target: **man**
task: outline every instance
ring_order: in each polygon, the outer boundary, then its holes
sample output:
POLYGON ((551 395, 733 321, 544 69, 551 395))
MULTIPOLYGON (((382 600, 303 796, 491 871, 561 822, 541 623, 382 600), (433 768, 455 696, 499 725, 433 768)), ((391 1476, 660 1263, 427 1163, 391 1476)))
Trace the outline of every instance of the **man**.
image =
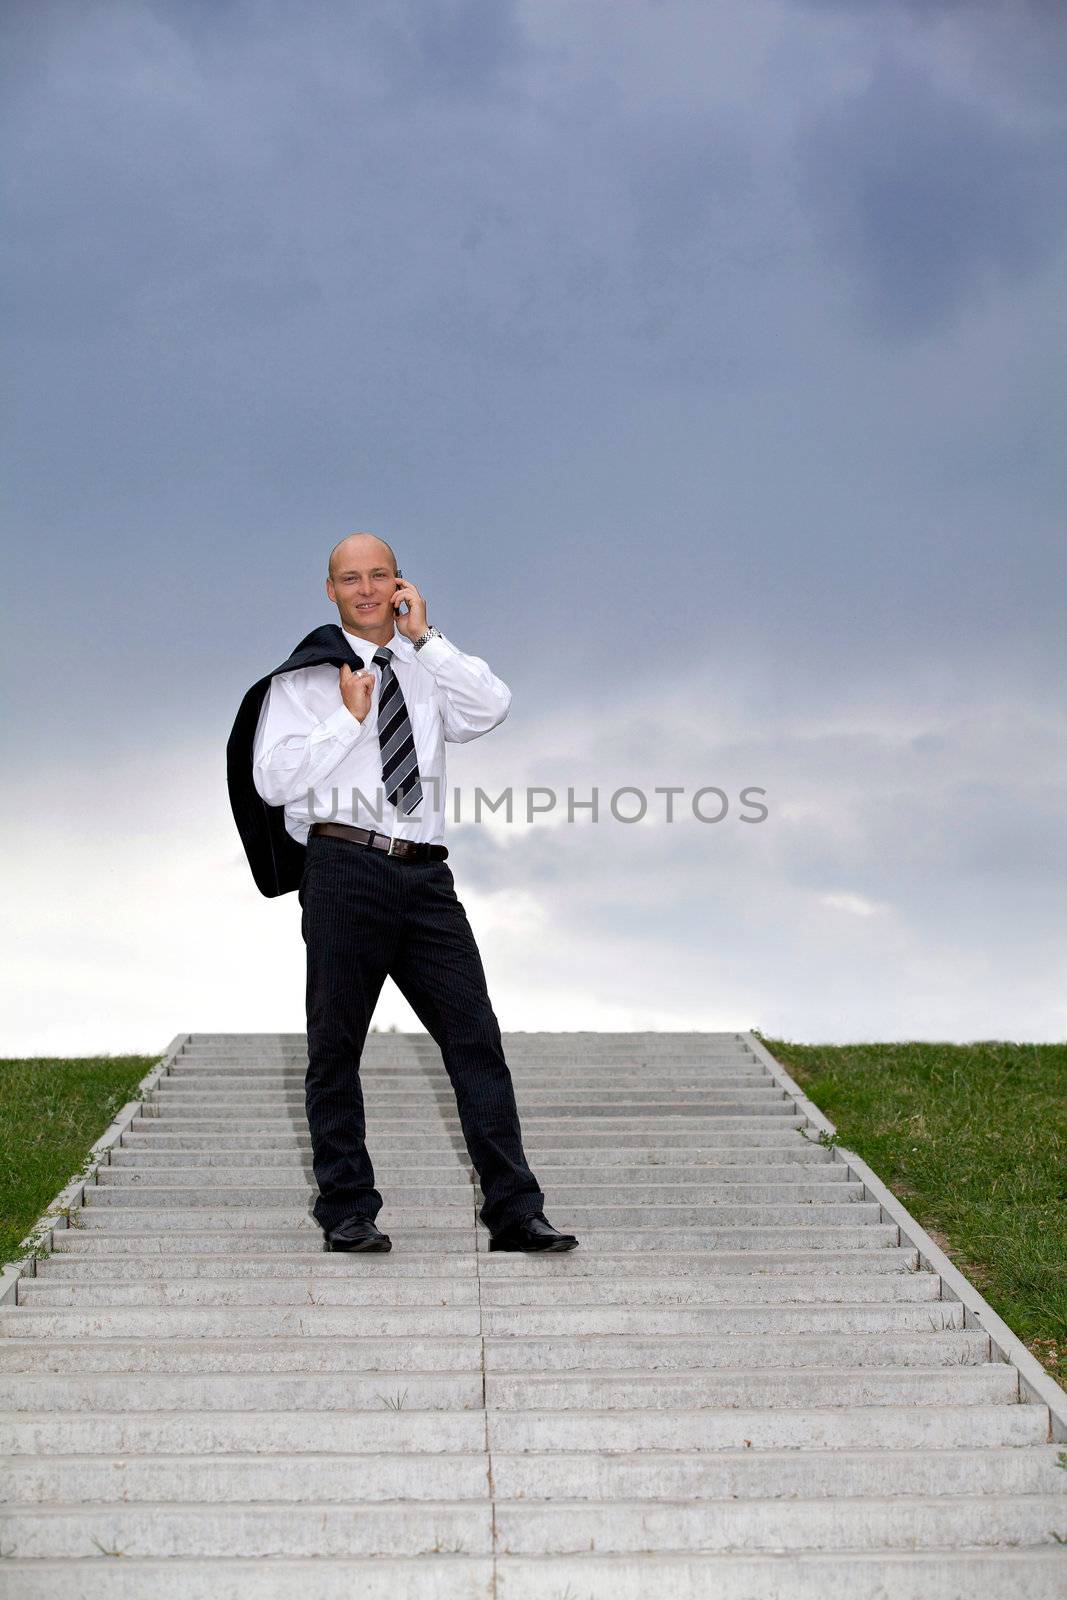
POLYGON ((258 885, 267 896, 298 888, 307 958, 308 1065, 305 1097, 318 1193, 313 1209, 331 1250, 388 1251, 392 1243, 374 1222, 384 1200, 374 1185, 358 1066, 372 1014, 385 977, 390 975, 440 1048, 455 1094, 466 1145, 481 1182, 490 1249, 535 1252, 573 1249, 578 1239, 555 1229, 544 1216, 544 1197, 524 1155, 513 1086, 477 945, 444 858, 445 742, 465 742, 497 727, 509 711, 511 692, 480 658, 464 654, 427 620, 425 599, 413 583, 401 578, 391 546, 368 533, 343 538, 330 555, 326 592, 341 621, 310 633, 288 660, 246 694, 228 745, 228 777, 234 814, 258 885))

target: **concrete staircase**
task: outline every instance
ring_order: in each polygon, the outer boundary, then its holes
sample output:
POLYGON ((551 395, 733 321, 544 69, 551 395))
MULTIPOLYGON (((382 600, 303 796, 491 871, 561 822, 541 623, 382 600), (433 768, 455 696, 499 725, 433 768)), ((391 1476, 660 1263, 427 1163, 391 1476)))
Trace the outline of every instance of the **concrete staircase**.
POLYGON ((425 1034, 371 1034, 362 1064, 372 1145, 393 1253, 375 1258, 328 1254, 308 1210, 313 1193, 302 1089, 307 1044, 301 1035, 187 1035, 43 1258, 18 1277, 17 1302, 0 1307, 0 1595, 25 1600, 229 1600, 247 1596, 331 1600, 676 1600, 823 1600, 832 1591, 856 1600, 1063 1600, 1067 1580, 1067 1478, 1045 1404, 1027 1403, 1016 1367, 1003 1360, 838 1152, 826 1146, 750 1037, 731 1034, 507 1034, 529 1157, 548 1194, 548 1217, 580 1234, 580 1249, 563 1257, 490 1256, 449 1083, 425 1034))

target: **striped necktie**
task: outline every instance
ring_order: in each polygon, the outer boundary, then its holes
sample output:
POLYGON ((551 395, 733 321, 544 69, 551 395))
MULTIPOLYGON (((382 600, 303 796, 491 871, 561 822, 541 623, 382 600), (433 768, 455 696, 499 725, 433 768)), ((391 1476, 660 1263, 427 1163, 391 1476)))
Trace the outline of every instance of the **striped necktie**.
POLYGON ((386 797, 404 814, 412 812, 422 798, 422 789, 413 734, 406 705, 399 682, 391 663, 391 650, 384 647, 374 653, 373 661, 382 669, 378 708, 377 728, 382 760, 382 774, 386 797))

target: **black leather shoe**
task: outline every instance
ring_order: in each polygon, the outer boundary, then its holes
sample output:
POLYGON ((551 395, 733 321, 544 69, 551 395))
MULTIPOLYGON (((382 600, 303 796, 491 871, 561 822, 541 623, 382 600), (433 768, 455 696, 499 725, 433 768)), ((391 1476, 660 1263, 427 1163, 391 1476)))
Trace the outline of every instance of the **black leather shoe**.
POLYGON ((372 1219, 358 1215, 346 1219, 335 1230, 327 1231, 325 1249, 332 1251, 369 1252, 385 1252, 391 1250, 391 1239, 379 1230, 372 1219))
POLYGON ((570 1250, 578 1245, 578 1237, 559 1232, 547 1220, 543 1212, 513 1221, 490 1237, 489 1251, 558 1252, 570 1250))

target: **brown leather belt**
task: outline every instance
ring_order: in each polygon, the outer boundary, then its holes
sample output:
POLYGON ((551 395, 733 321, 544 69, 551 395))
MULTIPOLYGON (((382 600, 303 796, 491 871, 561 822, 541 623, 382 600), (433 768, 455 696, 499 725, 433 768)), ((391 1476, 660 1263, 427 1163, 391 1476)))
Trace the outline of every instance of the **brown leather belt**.
POLYGON ((380 850, 398 859, 411 861, 440 860, 446 859, 449 853, 446 846, 390 837, 370 829, 337 823, 319 822, 311 824, 309 835, 322 835, 341 838, 380 850))

